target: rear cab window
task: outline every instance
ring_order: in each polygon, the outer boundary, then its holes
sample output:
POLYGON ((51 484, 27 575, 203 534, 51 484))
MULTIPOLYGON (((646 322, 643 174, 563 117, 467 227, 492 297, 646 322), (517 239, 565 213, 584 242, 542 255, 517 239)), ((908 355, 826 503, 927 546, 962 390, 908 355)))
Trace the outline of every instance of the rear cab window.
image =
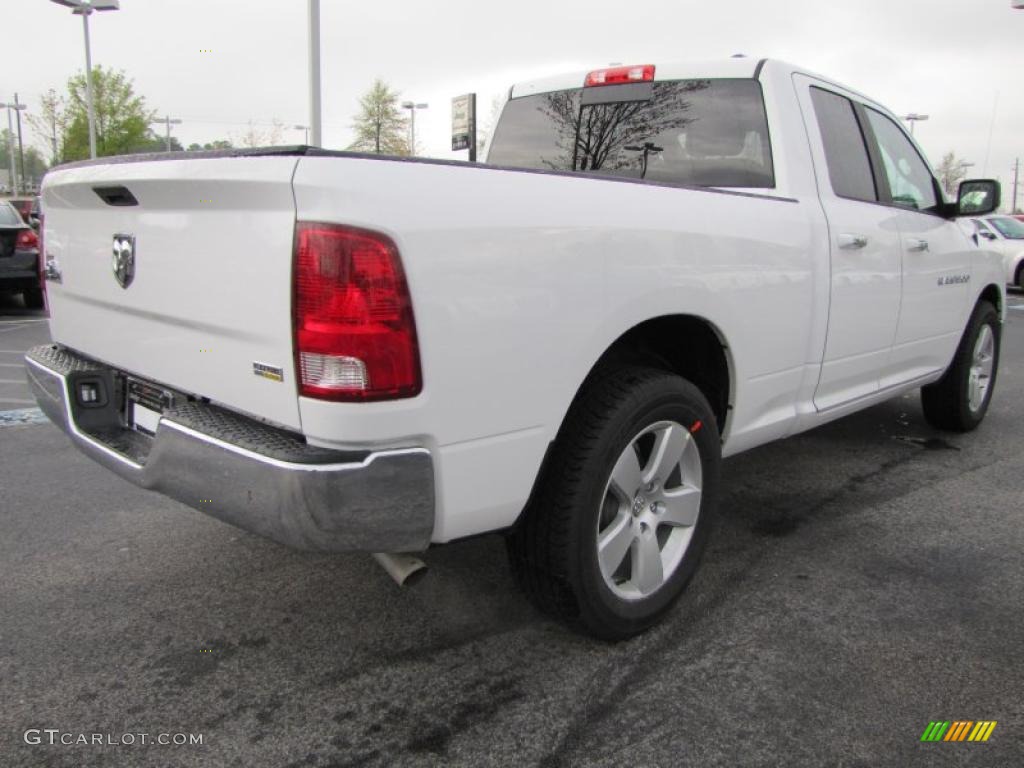
POLYGON ((562 171, 701 187, 775 188, 775 178, 765 106, 760 84, 754 78, 659 81, 574 89, 517 97, 506 104, 487 155, 489 164, 539 170, 562 171))
POLYGON ((848 98, 812 85, 810 93, 821 135, 832 189, 836 196, 860 201, 877 202, 879 198, 865 138, 859 124, 853 104, 848 98))

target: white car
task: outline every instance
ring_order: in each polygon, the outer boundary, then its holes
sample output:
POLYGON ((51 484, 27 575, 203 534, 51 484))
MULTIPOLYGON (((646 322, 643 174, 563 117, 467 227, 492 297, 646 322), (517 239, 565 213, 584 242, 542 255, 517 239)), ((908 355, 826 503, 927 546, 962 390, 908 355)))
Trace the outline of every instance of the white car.
POLYGON ((978 236, 988 242, 988 246, 994 249, 1002 255, 1007 284, 1024 289, 1024 222, 1012 216, 991 216, 973 220, 978 236))
POLYGON ((946 203, 924 156, 893 113, 858 92, 783 62, 735 59, 701 64, 649 64, 571 73, 513 87, 482 164, 289 148, 102 159, 56 168, 44 178, 45 254, 52 344, 29 351, 27 373, 40 406, 82 451, 124 478, 278 542, 307 549, 405 553, 492 531, 506 534, 514 575, 536 605, 603 637, 624 638, 652 626, 682 592, 705 546, 719 491, 721 459, 921 388, 925 417, 938 428, 968 431, 984 418, 994 390, 1005 301, 1002 263, 958 227, 957 217, 989 214, 999 196, 995 181, 964 181, 956 203, 946 203))

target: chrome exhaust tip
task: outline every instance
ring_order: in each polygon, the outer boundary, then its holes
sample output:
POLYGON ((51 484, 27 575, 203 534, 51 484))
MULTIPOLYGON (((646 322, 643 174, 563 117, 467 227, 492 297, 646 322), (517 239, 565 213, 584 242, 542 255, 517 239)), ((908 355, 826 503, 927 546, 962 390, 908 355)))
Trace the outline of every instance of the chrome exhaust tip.
POLYGON ((399 586, 411 586, 426 574, 427 566, 423 561, 412 555, 401 553, 373 553, 372 556, 395 582, 399 586))

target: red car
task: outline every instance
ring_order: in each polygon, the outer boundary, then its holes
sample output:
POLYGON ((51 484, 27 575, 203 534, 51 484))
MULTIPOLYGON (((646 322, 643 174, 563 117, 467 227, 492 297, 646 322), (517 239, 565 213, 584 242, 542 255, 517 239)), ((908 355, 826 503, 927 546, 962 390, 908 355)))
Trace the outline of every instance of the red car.
POLYGON ((27 224, 17 209, 8 202, 0 200, 0 291, 21 292, 26 307, 40 310, 44 305, 44 298, 40 276, 39 262, 40 256, 38 236, 32 227, 27 224))

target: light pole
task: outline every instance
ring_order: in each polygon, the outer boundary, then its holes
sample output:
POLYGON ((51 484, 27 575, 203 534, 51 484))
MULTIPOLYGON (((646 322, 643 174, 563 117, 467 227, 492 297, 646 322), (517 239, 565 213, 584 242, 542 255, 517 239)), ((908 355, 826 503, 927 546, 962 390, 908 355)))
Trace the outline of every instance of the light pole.
POLYGON ((8 143, 9 151, 10 179, 13 193, 17 194, 24 191, 24 157, 21 140, 21 134, 20 111, 25 109, 27 105, 19 103, 16 93, 14 103, 0 104, 0 108, 6 108, 8 117, 8 143), (18 173, 15 162, 16 158, 14 146, 15 137, 13 127, 11 113, 12 109, 17 115, 18 125, 18 150, 20 157, 20 173, 18 173))
POLYGON ((165 124, 166 152, 172 152, 171 143, 170 125, 177 125, 182 123, 182 119, 173 119, 167 116, 163 118, 152 121, 155 123, 161 123, 165 124))
POLYGON ((903 116, 903 120, 909 122, 911 135, 914 135, 914 131, 915 123, 921 121, 926 121, 930 118, 927 114, 910 113, 903 116))
POLYGON ((295 125, 292 127, 296 130, 301 130, 305 132, 305 145, 309 146, 309 126, 303 125, 295 125))
POLYGON ((309 119, 311 134, 311 142, 307 138, 307 144, 318 147, 322 146, 321 97, 320 33, 320 0, 309 0, 308 7, 309 75, 310 111, 309 119))
POLYGON ((416 156, 415 128, 415 116, 416 110, 426 109, 429 105, 426 103, 415 103, 411 101, 406 101, 401 104, 402 108, 406 109, 410 111, 410 130, 411 134, 410 143, 410 156, 416 156))
POLYGON ((7 109, 9 164, 9 173, 8 175, 12 193, 17 194, 17 181, 15 161, 13 134, 13 127, 11 115, 11 110, 14 105, 4 104, 0 104, 0 108, 5 108, 7 109))
POLYGON ((119 10, 119 0, 51 0, 51 2, 73 9, 73 14, 82 16, 83 22, 85 46, 87 107, 90 150, 90 157, 95 159, 97 155, 96 147, 95 119, 92 88, 91 55, 88 18, 95 11, 104 11, 119 10))

